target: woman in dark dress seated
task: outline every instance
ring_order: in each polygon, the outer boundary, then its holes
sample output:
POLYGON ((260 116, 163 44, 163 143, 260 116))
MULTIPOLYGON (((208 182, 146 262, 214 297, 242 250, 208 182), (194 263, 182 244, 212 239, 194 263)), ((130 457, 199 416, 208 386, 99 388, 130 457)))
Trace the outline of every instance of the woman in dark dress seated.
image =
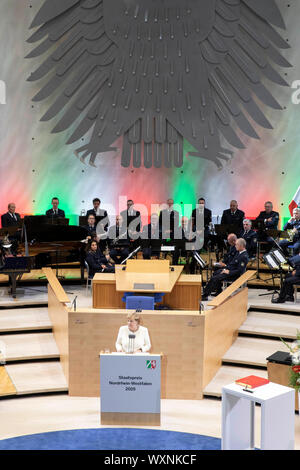
POLYGON ((89 273, 90 277, 93 277, 95 273, 101 272, 107 273, 111 273, 115 272, 115 268, 113 264, 109 261, 111 256, 107 255, 104 255, 99 248, 97 241, 93 240, 90 245, 87 252, 86 261, 89 266, 89 273))

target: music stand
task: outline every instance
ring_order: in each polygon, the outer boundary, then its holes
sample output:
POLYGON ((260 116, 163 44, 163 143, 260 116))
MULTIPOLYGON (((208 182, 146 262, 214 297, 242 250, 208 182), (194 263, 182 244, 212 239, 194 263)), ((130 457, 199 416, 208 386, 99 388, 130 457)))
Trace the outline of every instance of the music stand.
MULTIPOLYGON (((286 264, 288 261, 279 247, 270 251, 270 252, 264 255, 263 258, 266 264, 267 264, 271 271, 276 270, 280 271, 279 272, 280 280, 280 289, 282 288, 283 282, 283 273, 282 264, 286 264)), ((274 294, 279 294, 279 293, 274 284, 274 279, 272 274, 274 289, 272 292, 265 293, 263 294, 259 294, 259 296, 272 295, 272 299, 274 296, 274 294)), ((279 246, 276 242, 275 243, 279 246)))

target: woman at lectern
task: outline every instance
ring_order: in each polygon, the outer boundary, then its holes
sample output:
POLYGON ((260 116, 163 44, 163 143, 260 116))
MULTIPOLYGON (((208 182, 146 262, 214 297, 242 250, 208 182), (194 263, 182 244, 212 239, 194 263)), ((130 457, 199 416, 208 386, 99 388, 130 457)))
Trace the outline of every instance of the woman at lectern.
POLYGON ((141 317, 138 313, 133 313, 127 315, 127 325, 120 327, 116 344, 116 348, 117 352, 134 353, 143 352, 147 352, 150 350, 151 346, 148 330, 147 328, 141 325, 141 317))

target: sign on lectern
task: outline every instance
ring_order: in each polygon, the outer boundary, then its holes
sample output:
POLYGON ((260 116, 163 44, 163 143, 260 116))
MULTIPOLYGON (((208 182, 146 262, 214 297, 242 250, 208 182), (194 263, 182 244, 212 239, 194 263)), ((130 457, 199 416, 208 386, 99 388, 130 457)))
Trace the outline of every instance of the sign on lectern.
POLYGON ((161 376, 161 356, 152 354, 130 354, 120 353, 104 354, 100 353, 100 390, 101 412, 101 424, 119 424, 160 425, 161 376))

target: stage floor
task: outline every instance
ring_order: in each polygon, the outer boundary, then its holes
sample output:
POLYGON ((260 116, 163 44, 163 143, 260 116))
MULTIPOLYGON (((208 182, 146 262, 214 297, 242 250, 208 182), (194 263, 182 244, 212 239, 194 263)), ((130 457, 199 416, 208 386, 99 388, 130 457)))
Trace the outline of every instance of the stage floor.
MULTIPOLYGON (((64 430, 109 427, 114 426, 100 426, 100 400, 96 398, 84 398, 70 397, 64 395, 51 396, 20 398, 16 400, 0 400, 0 439, 45 432, 64 430)), ((192 433, 221 438, 221 400, 213 399, 205 399, 200 401, 176 400, 162 400, 161 426, 151 428, 154 429, 167 430, 192 433)), ((255 408, 255 446, 260 447, 260 406, 255 408)), ((300 416, 295 414, 295 449, 300 450, 300 416)))
MULTIPOLYGON (((1 398, 0 403, 0 439, 53 431, 77 429, 100 428, 100 398, 87 398, 69 397, 66 393, 57 395, 29 396, 20 396, 16 398, 1 398)), ((157 429, 199 434, 219 438, 221 437, 221 401, 219 397, 221 388, 219 383, 212 383, 207 394, 212 396, 199 401, 181 400, 162 400, 162 419, 161 426, 157 429)), ((49 319, 45 310, 47 303, 47 286, 36 286, 18 289, 17 298, 13 299, 9 296, 7 287, 0 287, 0 310, 1 314, 2 336, 10 325, 13 330, 17 326, 16 322, 21 322, 18 327, 31 330, 35 322, 33 312, 25 319, 22 307, 32 305, 36 313, 40 313, 39 320, 39 328, 49 328, 49 319)), ((278 335, 276 328, 281 328, 280 323, 282 321, 287 334, 293 334, 294 323, 300 320, 297 314, 300 310, 300 298, 298 303, 271 304, 271 295, 261 296, 259 294, 270 293, 266 290, 250 288, 248 306, 253 316, 261 314, 260 322, 253 324, 250 313, 244 327, 258 329, 261 335, 265 327, 276 336, 278 335), (262 311, 272 310, 266 320, 262 311), (279 314, 274 322, 273 316, 274 310, 279 314)), ((92 306, 91 290, 86 294, 85 286, 79 285, 64 285, 65 290, 71 302, 77 295, 77 307, 92 306)), ((300 451, 300 416, 295 414, 295 448, 300 451)), ((256 429, 255 444, 259 448, 260 440, 260 408, 256 407, 255 417, 256 421, 256 429)), ((29 364, 31 368, 36 367, 45 367, 57 368, 59 363, 29 364)), ((28 379, 27 375, 22 373, 21 377, 17 376, 20 382, 28 379)), ((27 393, 22 388, 24 384, 17 383, 21 393, 27 393)), ((49 382, 51 376, 47 377, 46 389, 51 389, 49 382)), ((10 365, 10 368, 22 367, 17 365, 10 365)), ((62 383, 61 392, 67 388, 62 383)), ((56 369, 53 376, 58 377, 56 369)), ((240 340, 249 341, 248 337, 240 340)), ((257 341, 256 337, 251 339, 251 341, 257 341)), ((237 372, 241 373, 238 367, 237 372)))

